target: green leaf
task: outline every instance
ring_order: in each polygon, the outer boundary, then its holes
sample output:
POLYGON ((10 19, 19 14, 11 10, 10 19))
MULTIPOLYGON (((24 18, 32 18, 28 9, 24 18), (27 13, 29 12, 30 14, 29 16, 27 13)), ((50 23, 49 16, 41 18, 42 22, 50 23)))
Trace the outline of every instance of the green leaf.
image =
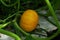
POLYGON ((24 40, 37 40, 31 36, 26 36, 26 39, 24 40))
POLYGON ((28 37, 27 35, 25 40, 51 40, 48 38, 42 38, 34 36, 29 35, 28 37))
POLYGON ((54 9, 59 9, 60 7, 60 0, 53 0, 52 3, 53 1, 53 5, 54 9))

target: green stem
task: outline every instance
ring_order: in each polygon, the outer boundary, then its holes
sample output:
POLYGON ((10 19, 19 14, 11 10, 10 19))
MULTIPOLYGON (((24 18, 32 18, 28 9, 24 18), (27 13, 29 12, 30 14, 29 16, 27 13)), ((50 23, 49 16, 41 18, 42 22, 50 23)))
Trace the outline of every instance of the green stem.
POLYGON ((20 31, 27 36, 28 34, 29 36, 29 34, 22 30, 18 25, 14 19, 13 23, 14 27, 18 30, 20 31))
POLYGON ((12 22, 8 22, 4 24, 0 24, 0 29, 5 27, 12 22))
POLYGON ((16 27, 13 27, 15 31, 16 34, 20 36, 18 37, 22 37, 19 35, 21 35, 19 29, 18 31, 16 27))
POLYGON ((58 32, 57 32, 48 39, 51 39, 57 36, 60 30, 60 27, 59 22, 53 9, 50 2, 48 1, 50 0, 45 0, 46 4, 47 2, 47 6, 48 6, 51 13, 54 19, 54 21, 55 21, 58 28, 59 29, 58 32))
POLYGON ((7 4, 2 0, 0 0, 3 5, 7 7, 11 7, 17 4, 17 2, 14 3, 9 5, 7 4))
POLYGON ((10 16, 3 20, 5 22, 10 18, 14 16, 19 13, 21 12, 19 11, 10 16))
POLYGON ((56 22, 57 27, 60 29, 60 27, 59 22, 53 9, 50 2, 48 1, 50 0, 45 0, 48 6, 51 13, 53 17, 55 22, 56 22))
POLYGON ((20 0, 16 0, 18 1, 18 12, 20 8, 20 0))
POLYGON ((21 40, 20 37, 13 33, 2 29, 0 29, 0 33, 5 34, 14 38, 16 39, 14 40, 21 40))

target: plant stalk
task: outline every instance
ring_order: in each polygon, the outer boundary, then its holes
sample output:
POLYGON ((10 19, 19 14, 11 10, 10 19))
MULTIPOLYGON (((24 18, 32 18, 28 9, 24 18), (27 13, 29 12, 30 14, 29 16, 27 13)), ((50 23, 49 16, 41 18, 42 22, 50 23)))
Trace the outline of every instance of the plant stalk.
POLYGON ((2 29, 0 29, 0 33, 5 34, 14 38, 16 39, 14 40, 21 40, 20 37, 13 33, 2 29))
POLYGON ((55 37, 59 34, 60 30, 60 25, 56 15, 52 6, 49 0, 45 0, 46 3, 54 19, 54 21, 55 21, 58 28, 58 31, 55 33, 53 33, 55 34, 48 38, 51 39, 55 37))

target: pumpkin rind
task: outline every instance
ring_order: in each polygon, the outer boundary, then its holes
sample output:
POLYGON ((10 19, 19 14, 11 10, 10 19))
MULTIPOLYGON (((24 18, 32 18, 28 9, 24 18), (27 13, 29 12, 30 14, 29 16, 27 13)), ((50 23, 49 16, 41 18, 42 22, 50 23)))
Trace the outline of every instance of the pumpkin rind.
POLYGON ((33 31, 36 27, 38 23, 38 18, 39 20, 37 12, 33 10, 26 10, 21 17, 20 22, 20 24, 21 28, 27 32, 29 32, 33 31))

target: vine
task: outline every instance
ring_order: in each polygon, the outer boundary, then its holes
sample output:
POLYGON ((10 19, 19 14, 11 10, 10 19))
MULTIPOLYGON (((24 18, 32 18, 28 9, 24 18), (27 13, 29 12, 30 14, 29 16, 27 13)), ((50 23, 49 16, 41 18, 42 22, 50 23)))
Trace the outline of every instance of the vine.
POLYGON ((3 5, 7 7, 11 7, 17 4, 17 0, 15 3, 9 5, 7 4, 2 0, 0 0, 3 5))
MULTIPOLYGON (((6 21, 14 16, 15 16, 22 12, 21 10, 20 12, 20 0, 17 0, 15 3, 11 4, 10 5, 5 3, 4 0, 0 0, 3 5, 7 7, 11 7, 16 5, 17 4, 18 4, 17 11, 17 12, 12 15, 11 15, 5 19, 4 20, 0 20, 0 22, 3 22, 5 24, 0 24, 0 33, 2 33, 12 37, 16 39, 14 40, 21 40, 21 38, 17 35, 13 33, 3 29, 2 28, 6 27, 8 24, 13 23, 14 27, 23 33, 24 35, 29 36, 30 34, 21 29, 18 25, 15 18, 12 23, 11 21, 7 22, 6 21)), ((53 33, 55 34, 50 37, 48 37, 45 39, 37 38, 40 40, 40 39, 43 40, 50 40, 58 35, 60 31, 60 25, 55 13, 53 8, 49 0, 45 0, 46 3, 50 11, 52 16, 53 16, 55 23, 51 22, 53 24, 57 26, 58 27, 58 31, 55 33, 53 33)), ((48 17, 48 16, 40 14, 39 15, 45 16, 43 17, 48 17)), ((49 22, 48 18, 47 19, 49 22)), ((16 18, 17 18, 17 17, 16 16, 16 18)), ((33 36, 33 38, 34 38, 34 37, 33 36)))

